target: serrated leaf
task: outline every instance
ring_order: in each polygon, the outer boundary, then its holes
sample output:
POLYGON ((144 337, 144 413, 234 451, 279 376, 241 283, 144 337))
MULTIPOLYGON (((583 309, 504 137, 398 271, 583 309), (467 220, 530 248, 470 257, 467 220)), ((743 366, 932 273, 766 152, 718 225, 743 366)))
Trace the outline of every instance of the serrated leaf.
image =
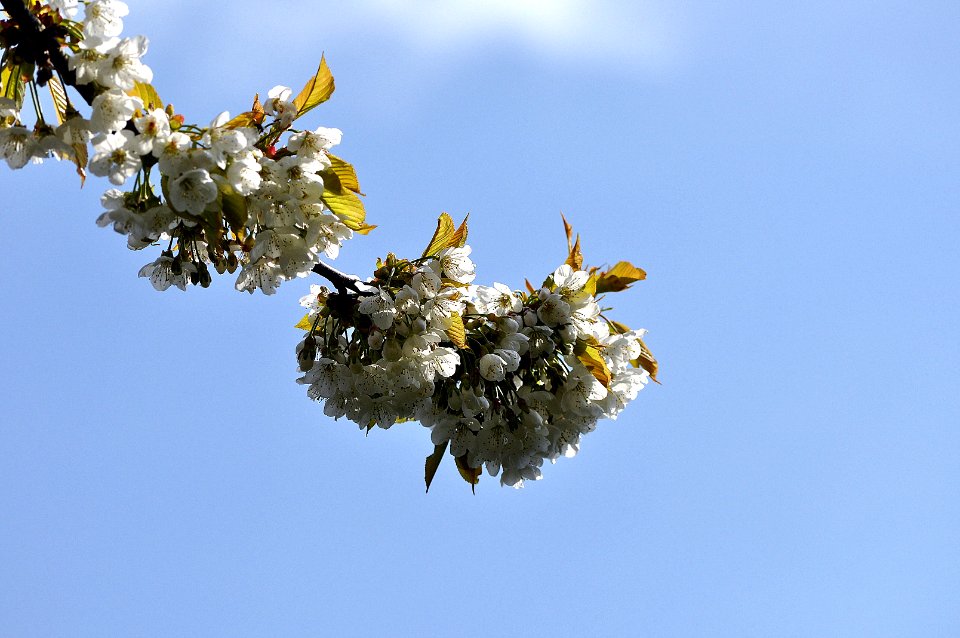
POLYGON ((333 191, 325 190, 322 199, 334 214, 350 229, 360 234, 367 234, 377 226, 365 224, 365 209, 363 203, 355 194, 345 191, 338 193, 333 191))
POLYGON ((314 321, 314 319, 310 317, 310 314, 308 313, 293 327, 307 331, 312 330, 314 321))
POLYGON ((459 314, 453 313, 450 318, 450 325, 445 327, 445 331, 452 343, 461 349, 468 349, 466 337, 466 333, 462 318, 459 314))
POLYGON ((70 146, 74 149, 74 155, 73 160, 76 166, 76 171, 80 178, 81 179, 81 189, 85 183, 86 173, 85 169, 88 161, 88 149, 86 144, 76 143, 70 146))
POLYGON ((354 167, 349 163, 338 157, 328 153, 327 156, 331 162, 331 166, 329 170, 336 174, 342 187, 361 195, 362 194, 356 173, 354 167))
POLYGON ((424 251, 422 257, 432 256, 436 254, 446 247, 456 231, 455 225, 450 215, 443 211, 438 220, 437 228, 428 245, 424 251))
POLYGON ((455 458, 457 468, 462 478, 471 485, 471 490, 475 495, 475 486, 478 484, 480 476, 482 472, 482 467, 472 468, 467 464, 467 455, 465 454, 455 458))
POLYGON ((658 362, 653 356, 651 352, 642 339, 638 338, 638 341, 641 347, 641 355, 636 359, 637 365, 645 370, 650 374, 650 378, 655 382, 659 384, 659 382, 656 377, 658 370, 658 362))
POLYGON ((608 367, 598 349, 595 346, 589 345, 581 349, 583 350, 575 355, 592 375, 602 384, 607 387, 611 379, 611 372, 608 367))
POLYGON ((466 242, 468 233, 467 224, 469 217, 469 212, 455 232, 451 242, 451 247, 463 247, 466 242))
POLYGON ((136 82, 134 88, 127 92, 130 96, 137 97, 142 101, 145 110, 162 109, 164 105, 157 92, 151 84, 146 83, 136 82))
POLYGON ((450 215, 444 212, 439 218, 437 228, 429 244, 423 253, 422 257, 434 256, 446 248, 458 247, 462 247, 466 240, 468 231, 467 226, 468 214, 464 219, 459 228, 455 226, 454 222, 450 215))
POLYGON ((426 491, 428 492, 436 473, 445 453, 448 443, 444 442, 443 444, 436 445, 433 453, 426 458, 425 463, 425 477, 426 491))
POLYGON ((9 99, 13 100, 18 111, 22 107, 25 94, 25 82, 23 76, 23 64, 17 64, 7 61, 6 65, 0 71, 0 87, 2 87, 2 96, 9 99))
POLYGON ((328 67, 323 55, 318 70, 314 77, 310 79, 298 95, 293 101, 296 108, 298 117, 327 100, 331 96, 335 89, 334 79, 328 67))
POLYGON ((239 114, 228 121, 224 126, 224 128, 230 129, 254 127, 259 123, 257 119, 257 114, 252 111, 248 111, 239 114))
POLYGON ((596 293, 601 294, 607 292, 618 292, 627 289, 632 283, 646 279, 646 272, 626 261, 621 261, 609 270, 598 275, 596 293))
POLYGON ((565 263, 576 270, 581 270, 583 263, 583 256, 581 250, 579 233, 576 237, 575 243, 573 240, 573 231, 572 227, 566 220, 564 215, 561 213, 568 246, 568 256, 565 263))
POLYGON ((55 75, 50 77, 47 83, 55 108, 58 124, 62 124, 67 118, 67 111, 69 107, 69 101, 65 89, 58 76, 55 75))

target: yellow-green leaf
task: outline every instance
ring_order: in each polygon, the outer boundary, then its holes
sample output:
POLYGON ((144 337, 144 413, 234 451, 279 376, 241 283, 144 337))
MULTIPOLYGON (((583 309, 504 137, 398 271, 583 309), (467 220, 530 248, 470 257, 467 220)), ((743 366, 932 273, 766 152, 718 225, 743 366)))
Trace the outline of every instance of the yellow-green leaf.
POLYGON ((450 240, 454 235, 456 231, 455 225, 450 215, 444 212, 439 217, 436 231, 431 239, 422 256, 425 257, 434 255, 447 246, 450 240))
POLYGON ((295 326, 296 328, 308 331, 312 330, 313 326, 314 320, 308 312, 295 326))
POLYGON ((23 76, 23 65, 19 64, 14 64, 8 61, 0 72, 0 87, 2 87, 2 96, 9 99, 13 100, 18 110, 22 107, 25 93, 25 84, 23 76))
POLYGON ((581 250, 579 233, 576 237, 575 243, 573 240, 573 231, 572 227, 567 221, 562 213, 561 214, 568 245, 568 257, 565 263, 576 270, 581 270, 583 263, 583 256, 581 250))
POLYGON ((426 491, 428 492, 440 464, 442 460, 447 447, 447 442, 435 446, 434 452, 425 459, 425 475, 426 491))
POLYGON ((65 89, 58 76, 54 75, 49 79, 47 83, 55 108, 58 124, 62 124, 67 118, 67 111, 69 107, 69 101, 65 89))
POLYGON ((456 464, 461 477, 467 482, 471 484, 471 490, 475 495, 475 486, 478 484, 480 476, 482 472, 482 467, 475 468, 471 468, 467 462, 467 455, 465 454, 455 458, 456 464))
POLYGON ((608 367, 598 349, 594 346, 588 344, 581 352, 577 353, 577 357, 596 379, 605 386, 608 386, 611 379, 611 372, 608 367))
POLYGON ((322 55, 318 70, 314 77, 309 80, 293 102, 297 109, 298 117, 313 108, 327 100, 332 94, 335 88, 334 79, 322 55))
POLYGON ((85 167, 86 169, 88 158, 88 150, 86 144, 75 143, 71 145, 74 151, 74 155, 73 160, 76 166, 76 171, 80 178, 82 188, 85 182, 86 174, 85 167))
POLYGON ((360 234, 367 234, 377 226, 365 224, 365 209, 363 203, 355 194, 345 191, 341 193, 325 190, 322 199, 335 215, 349 228, 360 234))
POLYGON ((613 327, 617 334, 623 334, 631 331, 631 329, 623 323, 614 321, 607 321, 613 327))
POLYGON ((646 272, 626 261, 621 261, 609 270, 598 275, 597 282, 596 293, 601 294, 607 292, 616 292, 624 290, 631 284, 646 278, 646 272))
POLYGON ((423 253, 422 257, 433 256, 447 248, 464 246, 467 236, 467 224, 468 214, 464 219, 459 228, 456 227, 453 220, 450 215, 444 212, 439 218, 437 228, 430 242, 423 253))
POLYGON ((156 109, 162 109, 164 105, 157 92, 151 84, 146 83, 136 82, 134 88, 127 92, 129 95, 140 98, 143 103, 145 109, 149 110, 156 109))
POLYGON ((233 129, 239 128, 254 127, 258 124, 257 115, 254 111, 248 111, 239 114, 228 121, 224 126, 224 128, 233 129))
POLYGON ((658 370, 658 363, 642 339, 637 338, 641 348, 641 355, 636 360, 630 361, 637 367, 641 367, 649 373, 652 380, 657 383, 660 383, 656 377, 658 370))
POLYGON ((246 198, 238 193, 230 187, 226 187, 222 194, 222 202, 224 217, 231 229, 236 233, 245 227, 249 215, 246 198))
POLYGON ((340 158, 328 153, 327 156, 331 162, 330 170, 335 173, 342 187, 361 195, 360 187, 354 167, 349 163, 340 158))
POLYGON ((445 329, 446 334, 452 343, 461 349, 467 349, 468 345, 466 339, 466 333, 462 318, 459 314, 453 313, 450 318, 450 324, 445 329))
POLYGON ((459 227, 457 228, 451 241, 451 246, 456 247, 463 247, 466 242, 468 233, 467 224, 469 217, 469 213, 468 213, 459 227))

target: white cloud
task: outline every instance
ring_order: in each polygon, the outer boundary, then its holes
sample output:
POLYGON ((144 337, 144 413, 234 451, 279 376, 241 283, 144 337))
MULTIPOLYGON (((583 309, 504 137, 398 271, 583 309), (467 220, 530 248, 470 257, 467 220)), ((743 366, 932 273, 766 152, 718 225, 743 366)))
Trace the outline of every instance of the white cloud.
POLYGON ((575 0, 355 0, 347 12, 355 14, 352 24, 376 24, 402 36, 411 47, 428 52, 466 49, 494 41, 515 41, 549 57, 602 59, 613 58, 623 62, 659 65, 675 57, 677 50, 675 16, 671 16, 665 6, 645 0, 622 2, 575 0))

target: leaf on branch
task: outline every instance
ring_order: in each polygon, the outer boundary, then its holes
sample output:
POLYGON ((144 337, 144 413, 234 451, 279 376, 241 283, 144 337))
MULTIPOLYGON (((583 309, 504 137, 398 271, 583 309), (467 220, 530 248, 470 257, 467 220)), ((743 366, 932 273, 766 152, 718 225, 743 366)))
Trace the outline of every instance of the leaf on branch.
POLYGON ((601 294, 607 292, 618 292, 627 289, 629 285, 637 281, 646 279, 646 272, 626 261, 621 261, 608 271, 600 273, 597 278, 596 294, 601 294))
POLYGON ((314 320, 308 312, 294 327, 300 329, 307 331, 312 330, 313 326, 314 320))
POLYGON ((360 195, 362 194, 356 173, 354 167, 349 163, 340 158, 328 153, 327 156, 331 162, 331 167, 325 173, 329 171, 335 174, 339 181, 342 187, 360 195))
POLYGON ((80 178, 81 182, 81 188, 83 187, 86 177, 86 168, 88 160, 88 149, 86 144, 74 143, 76 144, 71 145, 75 153, 73 159, 76 166, 76 171, 80 178))
POLYGON ((637 338, 641 348, 641 355, 636 359, 630 362, 636 367, 641 367, 649 373, 652 380, 657 383, 660 383, 656 377, 658 370, 658 363, 642 339, 637 338))
POLYGON ((525 279, 525 286, 530 294, 532 294, 536 293, 536 290, 528 279, 525 279))
POLYGON ((0 88, 2 88, 2 96, 11 100, 15 103, 17 110, 21 108, 24 100, 25 90, 24 70, 22 64, 15 64, 8 60, 2 70, 0 70, 0 88))
POLYGON ((298 117, 327 100, 333 93, 335 88, 334 79, 324 57, 322 56, 317 73, 311 78, 293 101, 296 108, 298 117))
POLYGON ((67 111, 69 107, 69 103, 65 89, 59 78, 55 75, 49 78, 47 83, 55 108, 58 124, 63 124, 67 117, 67 111))
POLYGON ((434 256, 444 249, 454 247, 462 247, 466 241, 467 233, 467 220, 469 216, 465 217, 459 228, 456 227, 453 220, 450 215, 444 212, 439 218, 437 228, 430 242, 424 251, 422 257, 434 256))
POLYGON ((445 332, 452 343, 461 349, 468 349, 465 327, 462 318, 459 314, 453 313, 450 318, 450 325, 445 328, 445 332))
POLYGON ((608 321, 609 325, 615 330, 617 334, 623 334, 631 331, 631 329, 623 323, 614 321, 608 321))
POLYGON ((428 492, 436 473, 445 453, 448 443, 447 442, 435 446, 434 452, 426 458, 425 465, 425 475, 426 491, 428 492))
POLYGON ((150 84, 146 83, 136 82, 134 88, 128 91, 128 95, 139 98, 142 102, 145 110, 162 109, 164 105, 155 88, 150 84))
POLYGON ((475 495, 475 487, 478 483, 482 472, 482 467, 475 468, 471 468, 467 462, 467 455, 465 454, 455 458, 456 464, 459 472, 462 478, 471 485, 471 490, 475 495))
POLYGON ((574 351, 581 362, 601 384, 608 388, 611 378, 611 373, 598 348, 592 345, 587 345, 574 351))
POLYGON ((337 192, 325 189, 322 199, 331 211, 349 228, 357 233, 366 235, 377 226, 365 224, 365 209, 361 200, 353 193, 346 191, 337 192))
POLYGON ((567 221, 562 213, 561 214, 568 245, 568 257, 565 263, 576 270, 581 270, 583 265, 583 256, 581 251, 579 234, 577 234, 575 242, 573 240, 573 231, 572 227, 567 221))
POLYGON ((222 203, 224 218, 235 233, 239 233, 241 229, 244 229, 249 216, 246 198, 231 188, 221 191, 222 197, 222 203))

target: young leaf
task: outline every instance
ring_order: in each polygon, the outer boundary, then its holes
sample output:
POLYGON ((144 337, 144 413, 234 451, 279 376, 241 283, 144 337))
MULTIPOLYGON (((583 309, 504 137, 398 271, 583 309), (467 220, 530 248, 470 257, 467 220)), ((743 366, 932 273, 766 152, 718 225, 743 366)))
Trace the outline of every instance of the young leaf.
POLYGON ((335 90, 334 80, 323 55, 318 70, 314 77, 310 79, 292 103, 297 107, 297 117, 327 100, 335 90))
POLYGON ((432 256, 447 248, 456 247, 462 247, 466 241, 467 233, 467 223, 468 215, 457 229, 450 215, 444 212, 438 220, 438 226, 430 242, 423 253, 422 257, 432 256))
POLYGON ((621 261, 608 271, 598 274, 596 293, 601 294, 607 292, 617 292, 627 289, 631 283, 646 279, 646 272, 628 262, 621 261))
POLYGON ((86 144, 75 143, 71 145, 75 153, 73 160, 76 166, 76 171, 80 178, 82 188, 85 182, 86 174, 85 167, 86 169, 88 158, 88 149, 86 144))
POLYGON ((635 361, 637 366, 641 367, 649 373, 652 380, 657 383, 660 383, 656 377, 658 370, 658 364, 651 352, 643 341, 644 340, 637 338, 641 346, 641 354, 635 361))
POLYGON ((456 247, 463 247, 466 242, 468 233, 467 226, 467 222, 469 218, 469 213, 468 213, 461 224, 457 229, 451 239, 451 246, 456 247))
POLYGON ((14 64, 8 60, 6 64, 0 72, 0 86, 2 86, 2 97, 13 100, 18 110, 22 107, 25 94, 25 82, 23 76, 23 65, 19 64, 14 64))
POLYGON ((308 331, 312 330, 314 320, 311 318, 309 312, 295 325, 295 329, 296 328, 308 331))
POLYGON ((254 100, 251 110, 239 114, 227 122, 223 127, 231 129, 246 127, 255 127, 261 125, 265 117, 265 111, 259 99, 259 94, 256 94, 254 100))
POLYGON ((573 240, 573 231, 572 227, 567 221, 562 213, 561 214, 568 245, 568 257, 565 263, 576 270, 581 270, 583 265, 583 256, 581 251, 579 234, 577 234, 575 242, 573 240))
POLYGON ((450 318, 450 325, 445 328, 445 332, 452 343, 461 349, 468 349, 464 324, 460 315, 453 313, 450 318))
POLYGON ((48 86, 55 108, 58 124, 62 124, 66 120, 69 103, 65 89, 58 76, 54 75, 48 81, 48 86))
POLYGON ((325 190, 322 199, 335 215, 349 228, 360 234, 367 234, 377 226, 373 225, 365 225, 365 209, 360 199, 352 193, 348 192, 337 193, 333 191, 325 190))
POLYGON ((608 367, 598 349, 594 346, 586 346, 582 351, 577 354, 577 357, 596 379, 606 387, 608 386, 611 379, 611 372, 608 367))
POLYGON ((426 491, 428 492, 436 473, 445 453, 447 446, 447 442, 435 446, 434 452, 426 458, 425 465, 425 475, 426 491))
POLYGON ((164 105, 157 92, 151 84, 146 83, 136 82, 134 88, 127 93, 134 97, 139 97, 143 103, 145 110, 162 109, 164 105))
POLYGON ((349 163, 340 158, 328 153, 327 156, 331 163, 331 167, 329 170, 336 174, 342 187, 361 195, 360 187, 354 167, 349 163))
POLYGON ((467 455, 465 454, 455 458, 456 464, 461 477, 467 482, 471 484, 471 490, 475 495, 475 487, 478 483, 482 472, 482 467, 472 468, 467 464, 467 455))

